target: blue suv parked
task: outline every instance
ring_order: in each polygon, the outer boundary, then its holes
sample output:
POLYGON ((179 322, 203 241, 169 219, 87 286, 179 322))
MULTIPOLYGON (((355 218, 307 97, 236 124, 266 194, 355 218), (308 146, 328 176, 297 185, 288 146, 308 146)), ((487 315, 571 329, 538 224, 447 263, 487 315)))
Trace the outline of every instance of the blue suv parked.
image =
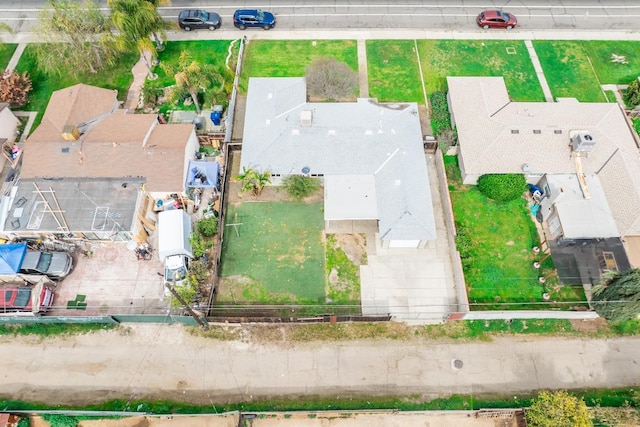
POLYGON ((234 26, 242 30, 253 27, 259 27, 268 30, 274 27, 276 22, 275 16, 272 13, 258 9, 243 9, 235 11, 233 19, 234 26))

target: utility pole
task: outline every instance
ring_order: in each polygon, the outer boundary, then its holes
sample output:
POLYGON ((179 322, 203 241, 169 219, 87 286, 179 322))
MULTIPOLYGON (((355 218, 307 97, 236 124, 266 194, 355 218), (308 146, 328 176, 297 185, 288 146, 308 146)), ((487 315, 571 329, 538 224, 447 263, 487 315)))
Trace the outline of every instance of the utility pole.
POLYGON ((166 287, 172 294, 183 306, 188 312, 204 330, 209 330, 209 326, 208 323, 203 321, 186 302, 174 289, 172 285, 171 286, 168 282, 164 282, 166 287))

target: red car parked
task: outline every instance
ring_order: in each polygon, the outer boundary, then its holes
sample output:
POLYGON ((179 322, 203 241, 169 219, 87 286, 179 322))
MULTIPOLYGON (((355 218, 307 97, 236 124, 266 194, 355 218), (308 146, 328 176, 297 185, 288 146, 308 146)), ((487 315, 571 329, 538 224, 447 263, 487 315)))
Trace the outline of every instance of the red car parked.
POLYGON ((485 29, 494 28, 505 28, 509 30, 513 28, 517 25, 517 18, 512 14, 504 12, 497 10, 487 10, 480 13, 477 18, 477 25, 485 29))
MULTIPOLYGON (((12 285, 0 286, 0 313, 15 312, 28 312, 32 311, 33 298, 32 295, 34 289, 39 289, 40 285, 36 287, 12 285)), ((45 311, 51 307, 53 303, 54 293, 46 286, 42 286, 37 304, 37 311, 41 312, 45 311)))

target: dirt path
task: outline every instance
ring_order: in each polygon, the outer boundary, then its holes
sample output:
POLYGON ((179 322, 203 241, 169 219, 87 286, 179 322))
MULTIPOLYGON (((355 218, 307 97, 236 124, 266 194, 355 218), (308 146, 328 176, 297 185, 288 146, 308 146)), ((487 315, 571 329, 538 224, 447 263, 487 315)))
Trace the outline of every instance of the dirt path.
MULTIPOLYGON (((296 343, 274 339, 259 344, 248 340, 223 341, 194 335, 180 325, 129 324, 118 329, 76 336, 41 339, 36 337, 0 336, 0 358, 3 362, 0 397, 22 400, 75 405, 118 398, 128 403, 142 398, 176 400, 205 405, 235 401, 249 401, 275 396, 294 398, 298 396, 335 396, 406 395, 446 397, 452 394, 511 393, 515 396, 526 391, 542 389, 626 387, 640 383, 640 366, 637 349, 640 344, 640 337, 603 339, 512 337, 498 338, 491 342, 442 342, 413 337, 394 340, 366 340, 296 343), (462 368, 454 365, 453 360, 461 360, 462 368)), ((240 329, 242 337, 244 326, 226 326, 240 329)), ((125 405, 121 410, 136 410, 125 405)))

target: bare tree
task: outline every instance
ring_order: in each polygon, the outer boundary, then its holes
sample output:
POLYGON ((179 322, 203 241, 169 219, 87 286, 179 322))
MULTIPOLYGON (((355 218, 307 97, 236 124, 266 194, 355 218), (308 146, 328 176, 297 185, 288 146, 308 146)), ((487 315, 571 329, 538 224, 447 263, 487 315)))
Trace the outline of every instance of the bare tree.
POLYGON ((306 81, 308 94, 313 97, 317 97, 329 101, 335 101, 341 99, 353 97, 358 86, 358 75, 346 63, 340 62, 333 58, 322 57, 313 61, 306 69, 306 81))

